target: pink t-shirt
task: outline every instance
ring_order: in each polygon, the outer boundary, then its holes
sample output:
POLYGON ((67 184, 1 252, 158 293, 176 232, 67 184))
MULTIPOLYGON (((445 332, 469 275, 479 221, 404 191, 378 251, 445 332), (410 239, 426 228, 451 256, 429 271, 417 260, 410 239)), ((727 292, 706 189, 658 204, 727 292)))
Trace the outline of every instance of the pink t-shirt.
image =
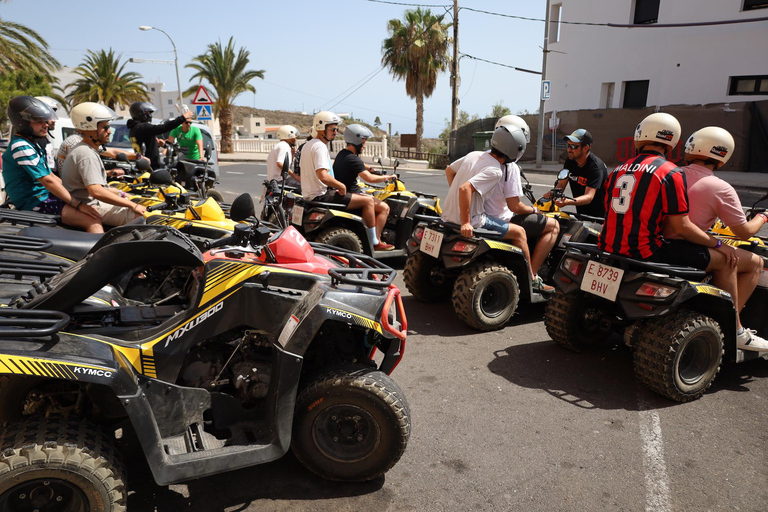
POLYGON ((748 222, 737 194, 732 186, 718 177, 711 170, 699 165, 693 164, 682 168, 686 178, 689 203, 689 218, 696 226, 705 231, 712 227, 718 217, 728 226, 736 226, 748 222))

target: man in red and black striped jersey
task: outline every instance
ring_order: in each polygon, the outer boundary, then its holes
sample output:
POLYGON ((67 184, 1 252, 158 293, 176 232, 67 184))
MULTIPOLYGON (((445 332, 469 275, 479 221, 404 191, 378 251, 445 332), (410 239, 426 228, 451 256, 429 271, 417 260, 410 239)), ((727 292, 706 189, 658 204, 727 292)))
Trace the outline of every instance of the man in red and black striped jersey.
MULTIPOLYGON (((666 156, 677 146, 681 133, 680 123, 672 116, 665 113, 656 113, 648 116, 637 126, 634 138, 638 155, 615 168, 604 184, 605 194, 606 218, 597 245, 602 250, 633 258, 694 267, 712 273, 714 285, 728 292, 737 304, 736 268, 738 257, 735 249, 701 230, 688 217, 687 185, 684 173, 673 163, 666 160, 666 156), (680 236, 682 240, 665 240, 661 233, 665 228, 680 236)), ((739 344, 741 349, 766 350, 768 345, 764 346, 754 335, 752 347, 749 341, 739 344)), ((739 333, 748 332, 743 329, 737 315, 739 333)))

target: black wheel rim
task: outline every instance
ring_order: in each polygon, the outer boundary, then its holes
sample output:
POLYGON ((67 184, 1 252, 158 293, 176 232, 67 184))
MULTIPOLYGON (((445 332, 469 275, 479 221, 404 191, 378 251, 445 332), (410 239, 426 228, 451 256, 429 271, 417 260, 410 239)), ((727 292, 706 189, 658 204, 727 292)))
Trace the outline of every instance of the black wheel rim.
POLYGON ((508 288, 502 283, 494 282, 485 287, 482 291, 480 299, 480 308, 484 315, 492 318, 501 315, 509 304, 511 299, 508 288))
POLYGON ((364 409, 353 405, 337 405, 329 408, 321 412, 314 422, 313 435, 316 446, 327 457, 336 461, 351 463, 362 460, 375 451, 381 441, 381 434, 379 426, 371 414, 364 409))
POLYGON ((433 265, 429 270, 429 280, 430 284, 437 286, 441 286, 445 284, 445 273, 444 268, 438 265, 433 265))
POLYGON ((48 479, 35 479, 20 483, 5 493, 0 499, 0 512, 86 512, 90 510, 84 493, 79 487, 70 482, 59 479, 50 478, 48 479))
POLYGON ((681 381, 687 385, 693 385, 699 382, 709 371, 715 358, 714 354, 715 350, 712 342, 709 336, 705 333, 701 333, 689 341, 684 348, 679 360, 678 367, 678 373, 681 381))
POLYGON ((590 306, 585 308, 579 316, 579 325, 578 334, 582 342, 588 345, 595 345, 599 344, 605 334, 600 327, 600 320, 602 316, 602 312, 598 309, 592 306, 590 306))

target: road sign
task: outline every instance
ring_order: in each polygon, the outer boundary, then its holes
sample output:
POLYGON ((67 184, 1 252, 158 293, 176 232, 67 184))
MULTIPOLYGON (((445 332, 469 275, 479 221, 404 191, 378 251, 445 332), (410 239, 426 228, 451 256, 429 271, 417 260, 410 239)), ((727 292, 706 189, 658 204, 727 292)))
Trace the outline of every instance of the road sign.
POLYGON ((212 109, 210 105, 196 105, 196 114, 197 120, 212 120, 212 109))
POLYGON ((200 85, 192 102, 193 104, 198 105, 212 105, 213 102, 208 92, 204 87, 205 86, 200 85))
POLYGON ((543 80, 542 83, 541 96, 541 100, 546 100, 550 99, 551 81, 549 80, 543 80))

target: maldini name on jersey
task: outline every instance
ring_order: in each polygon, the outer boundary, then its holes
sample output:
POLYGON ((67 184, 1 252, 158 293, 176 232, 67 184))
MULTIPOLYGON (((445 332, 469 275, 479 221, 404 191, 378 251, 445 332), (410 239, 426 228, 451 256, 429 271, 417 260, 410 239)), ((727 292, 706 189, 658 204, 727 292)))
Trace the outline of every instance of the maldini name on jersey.
POLYGON ((685 214, 689 211, 685 175, 675 164, 664 159, 659 153, 644 153, 616 168, 609 176, 605 183, 605 195, 606 219, 598 241, 599 249, 638 259, 650 259, 663 242, 662 233, 663 216, 685 214))

